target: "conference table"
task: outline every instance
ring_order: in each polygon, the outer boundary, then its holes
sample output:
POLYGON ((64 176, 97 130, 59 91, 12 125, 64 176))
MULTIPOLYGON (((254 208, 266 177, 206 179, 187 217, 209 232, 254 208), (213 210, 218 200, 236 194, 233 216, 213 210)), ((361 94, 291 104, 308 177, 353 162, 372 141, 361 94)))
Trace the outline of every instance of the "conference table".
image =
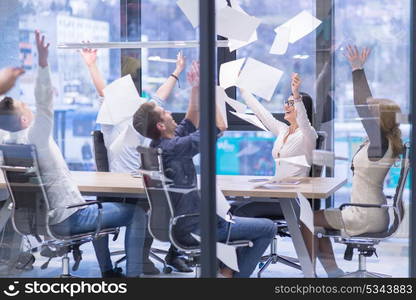
MULTIPOLYGON (((315 199, 326 199, 332 195, 348 181, 344 178, 329 178, 325 177, 309 178, 291 178, 291 182, 296 182, 296 184, 269 184, 262 187, 257 187, 260 181, 270 177, 226 175, 217 175, 217 184, 225 196, 229 199, 236 201, 244 201, 279 202, 290 232, 301 268, 305 277, 315 277, 315 271, 299 227, 299 220, 297 216, 295 207, 297 204, 296 200, 298 193, 302 193, 306 198, 315 199)), ((78 171, 70 171, 81 193, 85 195, 114 197, 145 198, 145 192, 141 177, 125 173, 92 172, 78 171)), ((3 175, 0 171, 0 189, 6 188, 3 175)))

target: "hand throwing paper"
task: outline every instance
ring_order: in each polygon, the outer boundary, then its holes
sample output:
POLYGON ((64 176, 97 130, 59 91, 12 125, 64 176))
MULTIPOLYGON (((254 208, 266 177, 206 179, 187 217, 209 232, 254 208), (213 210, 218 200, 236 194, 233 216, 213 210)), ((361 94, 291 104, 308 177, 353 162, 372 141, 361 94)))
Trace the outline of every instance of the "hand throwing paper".
POLYGON ((140 97, 130 75, 127 75, 113 82, 104 88, 104 95, 105 99, 98 114, 97 123, 104 124, 115 125, 129 118, 131 118, 136 111, 146 100, 140 97))
MULTIPOLYGON (((237 257, 236 248, 233 246, 228 245, 223 243, 217 242, 217 258, 227 266, 231 269, 237 272, 239 272, 238 261, 237 257)), ((198 241, 200 242, 201 240, 200 236, 195 234, 191 233, 192 237, 193 237, 198 241)))
POLYGON ((255 31, 262 21, 256 17, 250 16, 235 9, 228 7, 224 7, 218 11, 217 18, 217 34, 227 38, 242 41, 249 41, 255 31))
POLYGON ((313 212, 311 208, 311 206, 309 202, 302 194, 298 192, 298 196, 300 207, 300 219, 305 226, 309 229, 311 233, 314 233, 314 217, 313 212))
POLYGON ((285 23, 274 29, 278 33, 280 29, 278 27, 286 27, 290 28, 290 37, 289 42, 294 43, 307 35, 316 29, 322 22, 306 11, 303 11, 285 23))
POLYGON ((182 11, 195 29, 197 27, 199 26, 199 0, 180 0, 176 2, 178 3, 177 4, 182 11))
POLYGON ((225 89, 230 87, 235 86, 238 79, 239 73, 243 64, 244 64, 245 58, 242 58, 237 60, 221 64, 220 69, 220 76, 219 80, 220 82, 220 86, 224 88, 225 89))
POLYGON ((283 74, 283 71, 261 62, 252 58, 248 58, 246 63, 242 70, 240 75, 237 81, 237 86, 243 89, 267 100, 270 101, 279 82, 283 74))

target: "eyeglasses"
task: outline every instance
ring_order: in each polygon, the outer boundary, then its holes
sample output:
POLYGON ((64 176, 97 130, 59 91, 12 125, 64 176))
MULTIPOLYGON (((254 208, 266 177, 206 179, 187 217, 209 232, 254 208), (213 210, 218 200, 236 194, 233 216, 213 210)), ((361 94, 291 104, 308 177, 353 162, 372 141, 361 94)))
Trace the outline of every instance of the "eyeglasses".
POLYGON ((286 100, 285 100, 284 104, 290 106, 294 106, 294 99, 291 97, 290 97, 286 100))

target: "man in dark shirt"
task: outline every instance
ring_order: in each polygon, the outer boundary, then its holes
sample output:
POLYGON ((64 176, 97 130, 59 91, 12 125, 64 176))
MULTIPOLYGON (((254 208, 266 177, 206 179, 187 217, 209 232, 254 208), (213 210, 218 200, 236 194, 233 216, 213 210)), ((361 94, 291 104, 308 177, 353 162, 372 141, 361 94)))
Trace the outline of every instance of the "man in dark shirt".
MULTIPOLYGON (((188 80, 192 86, 190 103, 184 119, 179 125, 174 121, 170 112, 153 102, 143 104, 135 114, 133 118, 133 126, 142 135, 152 139, 151 147, 161 148, 165 175, 174 182, 170 187, 177 189, 182 189, 185 193, 170 193, 176 215, 200 213, 200 196, 197 190, 197 180, 195 167, 193 163, 193 157, 199 153, 200 138, 199 123, 199 64, 194 62, 191 69, 188 73, 188 80)), ((227 268, 222 268, 221 273, 226 277, 249 277, 275 234, 275 226, 273 222, 267 219, 237 218, 232 226, 230 240, 249 240, 253 241, 253 247, 244 247, 237 250, 239 268, 240 272, 236 273, 227 268)), ((179 239, 188 240, 190 232, 200 234, 198 218, 184 218, 176 227, 175 234, 179 239)), ((224 242, 227 238, 227 223, 218 217, 217 232, 218 240, 224 242)), ((217 109, 216 120, 218 134, 226 129, 224 121, 217 109)))

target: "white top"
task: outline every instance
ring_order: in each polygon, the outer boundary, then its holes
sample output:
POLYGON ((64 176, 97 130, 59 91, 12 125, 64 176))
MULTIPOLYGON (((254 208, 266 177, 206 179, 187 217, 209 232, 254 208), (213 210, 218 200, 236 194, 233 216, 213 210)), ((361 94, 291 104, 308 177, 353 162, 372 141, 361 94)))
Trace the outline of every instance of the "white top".
MULTIPOLYGON (((392 150, 390 141, 388 149, 383 158, 377 161, 371 161, 368 157, 368 152, 369 142, 363 148, 357 152, 353 160, 354 170, 354 174, 352 180, 351 199, 351 203, 374 204, 380 205, 386 203, 386 198, 383 191, 384 180, 390 168, 396 160, 392 158, 392 150)), ((347 233, 352 236, 364 233, 368 233, 385 231, 388 227, 389 223, 389 217, 387 209, 371 208, 347 207, 342 212, 342 217, 347 233)))
POLYGON ((30 128, 16 133, 10 134, 10 142, 22 142, 35 145, 37 150, 39 167, 43 182, 49 199, 49 203, 51 211, 50 220, 50 224, 53 225, 63 221, 81 208, 66 209, 65 206, 79 204, 85 202, 78 189, 76 184, 73 180, 66 163, 59 148, 55 142, 52 136, 54 120, 53 103, 52 88, 49 69, 48 67, 44 68, 39 67, 35 90, 36 108, 36 114, 33 122, 30 128))
MULTIPOLYGON (((104 138, 104 142, 107 152, 110 172, 131 173, 136 173, 140 167, 140 157, 136 148, 139 146, 149 146, 151 141, 150 139, 144 137, 135 130, 132 123, 132 117, 116 125, 101 124, 101 128, 104 138)), ((154 98, 154 101, 161 105, 161 100, 154 98)), ((105 101, 103 97, 100 97, 99 100, 101 104, 105 101)))
MULTIPOLYGON (((315 130, 311 125, 308 119, 305 107, 302 101, 295 101, 295 108, 297 112, 297 119, 298 127, 295 132, 289 135, 285 143, 283 139, 287 136, 289 129, 288 125, 274 118, 272 114, 262 106, 256 98, 251 94, 247 92, 243 92, 242 96, 248 106, 256 115, 260 119, 267 129, 277 137, 272 152, 273 159, 300 156, 304 155, 309 165, 312 165, 312 159, 313 151, 316 147, 316 140, 318 136, 315 130)), ((275 176, 281 178, 295 176, 308 176, 310 168, 304 166, 289 164, 280 162, 276 162, 276 167, 275 176)))

